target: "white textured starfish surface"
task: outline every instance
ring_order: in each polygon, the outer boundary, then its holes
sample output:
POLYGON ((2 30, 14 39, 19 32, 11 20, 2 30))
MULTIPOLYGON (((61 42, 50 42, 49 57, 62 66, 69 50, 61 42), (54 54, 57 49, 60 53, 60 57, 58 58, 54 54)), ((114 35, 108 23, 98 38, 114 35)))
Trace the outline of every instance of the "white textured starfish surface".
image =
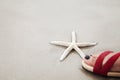
POLYGON ((81 57, 82 58, 84 59, 85 55, 80 48, 80 47, 84 47, 93 46, 97 44, 95 43, 86 42, 82 43, 77 43, 76 38, 75 32, 73 30, 72 35, 72 42, 68 42, 58 41, 51 41, 51 44, 62 46, 68 47, 64 52, 60 58, 60 61, 64 60, 72 49, 76 50, 81 57))

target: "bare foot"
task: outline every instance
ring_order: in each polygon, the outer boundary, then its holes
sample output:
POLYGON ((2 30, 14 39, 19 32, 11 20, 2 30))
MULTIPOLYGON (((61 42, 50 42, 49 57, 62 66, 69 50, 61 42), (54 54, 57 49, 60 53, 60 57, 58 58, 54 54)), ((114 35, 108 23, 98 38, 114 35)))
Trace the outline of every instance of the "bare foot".
MULTIPOLYGON (((87 64, 93 67, 97 58, 99 55, 100 54, 95 54, 91 56, 90 59, 86 60, 87 59, 84 60, 86 64, 87 64)), ((120 72, 120 57, 119 57, 114 64, 110 71, 115 71, 120 72)), ((112 53, 112 54, 107 55, 104 60, 103 63, 104 64, 109 58, 115 54, 116 53, 112 53)))

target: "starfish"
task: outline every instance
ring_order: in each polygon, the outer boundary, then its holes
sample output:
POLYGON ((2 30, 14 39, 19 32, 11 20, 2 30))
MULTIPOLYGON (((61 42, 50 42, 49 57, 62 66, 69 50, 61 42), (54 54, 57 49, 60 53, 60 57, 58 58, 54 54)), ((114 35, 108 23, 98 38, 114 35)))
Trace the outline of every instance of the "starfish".
POLYGON ((67 47, 67 48, 64 52, 60 58, 60 61, 62 61, 66 58, 70 51, 74 49, 81 57, 83 60, 85 58, 85 54, 83 52, 80 48, 80 47, 84 47, 95 46, 97 43, 84 42, 82 43, 77 43, 76 39, 76 35, 74 31, 72 33, 72 42, 68 42, 58 41, 51 41, 50 43, 55 45, 67 47))

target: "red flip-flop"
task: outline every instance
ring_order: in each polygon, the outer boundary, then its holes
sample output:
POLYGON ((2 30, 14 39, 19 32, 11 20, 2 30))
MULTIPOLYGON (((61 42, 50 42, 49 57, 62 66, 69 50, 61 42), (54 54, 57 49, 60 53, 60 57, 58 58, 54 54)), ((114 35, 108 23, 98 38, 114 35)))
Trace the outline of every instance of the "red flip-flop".
POLYGON ((96 61, 94 66, 92 67, 85 63, 83 59, 82 64, 83 68, 87 70, 96 74, 102 75, 105 76, 118 77, 120 77, 120 72, 110 72, 110 70, 115 62, 120 56, 120 52, 114 55, 110 58, 108 60, 103 66, 102 64, 104 59, 107 55, 111 53, 111 51, 106 51, 102 53, 101 53, 98 57, 96 61))

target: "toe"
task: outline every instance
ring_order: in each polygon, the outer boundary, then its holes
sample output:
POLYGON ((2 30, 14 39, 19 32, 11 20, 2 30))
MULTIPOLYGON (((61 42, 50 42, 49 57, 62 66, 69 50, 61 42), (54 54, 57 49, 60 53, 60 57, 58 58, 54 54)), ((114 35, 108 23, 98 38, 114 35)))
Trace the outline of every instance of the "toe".
POLYGON ((92 66, 94 66, 96 60, 98 55, 92 55, 92 57, 91 55, 89 59, 84 59, 84 62, 89 65, 92 66))

